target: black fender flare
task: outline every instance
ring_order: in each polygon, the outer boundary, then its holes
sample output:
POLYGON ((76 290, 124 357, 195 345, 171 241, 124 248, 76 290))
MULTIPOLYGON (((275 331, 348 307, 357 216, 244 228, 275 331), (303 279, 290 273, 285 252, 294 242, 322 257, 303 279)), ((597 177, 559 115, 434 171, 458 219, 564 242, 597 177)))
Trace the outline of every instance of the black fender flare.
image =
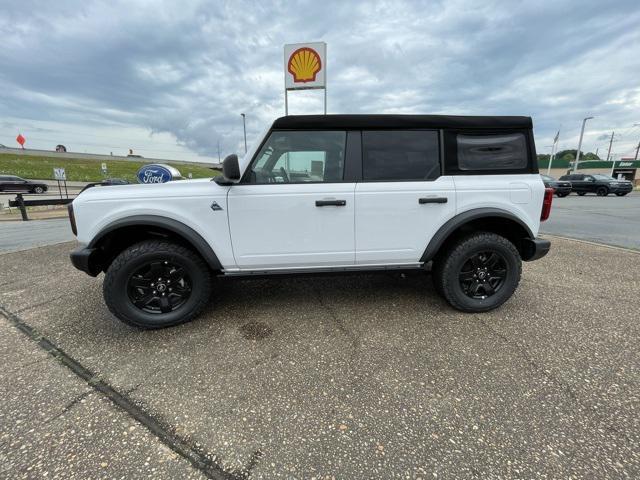
POLYGON ((446 239, 458 228, 469 222, 483 218, 496 217, 508 219, 517 223, 527 232, 528 238, 532 240, 535 238, 530 228, 523 221, 513 214, 505 210, 494 208, 478 208, 463 212, 453 217, 449 220, 437 231, 428 244, 419 262, 427 262, 433 259, 446 239))
POLYGON ((153 215, 134 215, 117 220, 104 227, 91 241, 87 247, 95 249, 106 235, 121 228, 135 226, 144 226, 159 227, 172 232, 188 241, 205 260, 210 267, 215 270, 221 270, 222 266, 218 258, 208 242, 197 232, 183 223, 173 219, 165 217, 153 215))

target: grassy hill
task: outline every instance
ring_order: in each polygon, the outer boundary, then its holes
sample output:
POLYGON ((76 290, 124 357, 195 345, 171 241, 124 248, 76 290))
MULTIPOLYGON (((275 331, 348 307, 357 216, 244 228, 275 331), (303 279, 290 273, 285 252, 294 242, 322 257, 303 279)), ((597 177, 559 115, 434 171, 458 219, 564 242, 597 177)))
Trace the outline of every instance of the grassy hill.
MULTIPOLYGON (((53 179, 53 167, 65 168, 68 181, 101 181, 104 177, 101 172, 102 161, 83 159, 74 159, 62 157, 27 156, 11 154, 0 154, 0 174, 9 174, 31 179, 53 179)), ((144 159, 140 161, 106 160, 109 179, 110 178, 122 178, 136 183, 136 173, 140 167, 151 162, 144 159)), ((185 178, 190 172, 194 178, 212 178, 220 173, 201 166, 168 163, 178 169, 185 178)))

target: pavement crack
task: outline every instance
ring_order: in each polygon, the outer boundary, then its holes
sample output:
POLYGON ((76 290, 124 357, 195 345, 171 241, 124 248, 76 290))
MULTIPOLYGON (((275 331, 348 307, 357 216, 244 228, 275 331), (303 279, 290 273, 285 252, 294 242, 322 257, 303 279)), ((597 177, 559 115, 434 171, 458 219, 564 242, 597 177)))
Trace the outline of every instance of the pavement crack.
MULTIPOLYGON (((34 328, 22 320, 19 316, 0 305, 0 313, 18 330, 66 367, 93 389, 92 393, 97 392, 108 398, 112 403, 142 425, 160 441, 173 451, 191 463, 191 465, 208 478, 216 480, 241 480, 246 477, 235 472, 226 471, 216 460, 216 456, 203 450, 198 444, 177 434, 173 428, 142 408, 125 393, 119 391, 86 367, 59 347, 42 335, 34 328)), ((82 398, 77 398, 63 409, 63 414, 79 402, 82 398)))
POLYGON ((92 390, 88 390, 79 395, 74 398, 57 414, 53 416, 46 420, 45 420, 44 424, 47 424, 63 416, 70 411, 73 407, 79 403, 85 398, 91 394, 96 392, 92 390))
POLYGON ((329 315, 338 329, 342 334, 348 338, 351 344, 352 352, 352 357, 355 357, 360 345, 360 341, 353 331, 349 329, 344 321, 334 310, 330 305, 324 302, 322 296, 318 291, 317 295, 318 301, 321 306, 329 315))
POLYGON ((244 478, 250 478, 252 472, 259 462, 262 457, 263 457, 263 453, 261 449, 257 449, 252 455, 247 464, 244 470, 245 473, 244 478))

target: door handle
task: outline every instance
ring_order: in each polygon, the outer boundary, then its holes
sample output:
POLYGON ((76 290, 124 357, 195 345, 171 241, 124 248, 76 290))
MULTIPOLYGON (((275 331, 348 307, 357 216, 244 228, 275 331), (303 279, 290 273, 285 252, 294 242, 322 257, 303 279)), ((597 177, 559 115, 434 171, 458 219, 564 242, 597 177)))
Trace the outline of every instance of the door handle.
POLYGON ((330 206, 345 206, 346 204, 346 200, 317 200, 316 199, 315 204, 317 207, 330 206))
POLYGON ((425 197, 423 198, 419 198, 419 204, 425 204, 434 203, 441 204, 449 202, 447 197, 425 197))

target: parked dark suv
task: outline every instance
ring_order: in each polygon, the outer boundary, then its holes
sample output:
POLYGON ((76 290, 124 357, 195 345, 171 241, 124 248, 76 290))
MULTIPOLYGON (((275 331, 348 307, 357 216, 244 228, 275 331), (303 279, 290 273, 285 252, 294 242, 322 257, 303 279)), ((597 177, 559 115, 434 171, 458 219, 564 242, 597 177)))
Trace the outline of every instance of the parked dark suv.
POLYGON ((546 187, 553 189, 555 194, 559 197, 565 197, 571 193, 572 189, 572 184, 568 181, 563 181, 557 180, 550 176, 541 174, 541 177, 546 187))
POLYGON ((587 193, 595 193, 599 196, 606 196, 610 193, 614 193, 618 196, 623 196, 632 191, 633 187, 631 182, 625 180, 619 181, 609 176, 601 174, 572 174, 563 176, 558 180, 571 182, 572 190, 581 196, 587 193))
POLYGON ((44 183, 27 180, 20 177, 8 175, 0 175, 0 191, 5 192, 16 192, 20 193, 24 192, 37 193, 39 194, 48 191, 48 186, 44 183))

